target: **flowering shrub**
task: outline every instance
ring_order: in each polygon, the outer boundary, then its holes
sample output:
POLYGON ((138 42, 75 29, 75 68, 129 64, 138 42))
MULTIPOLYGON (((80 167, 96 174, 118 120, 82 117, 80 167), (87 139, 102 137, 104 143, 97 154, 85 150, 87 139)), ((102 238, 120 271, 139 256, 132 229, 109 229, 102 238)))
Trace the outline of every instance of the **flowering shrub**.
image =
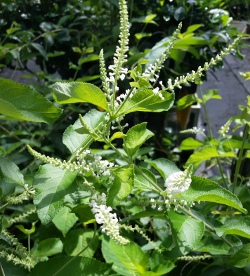
MULTIPOLYGON (((235 40, 231 45, 208 63, 185 76, 178 77, 173 81, 159 81, 159 73, 181 31, 181 24, 167 44, 166 50, 154 64, 147 64, 147 60, 139 60, 134 69, 126 68, 129 28, 127 7, 125 0, 119 0, 121 23, 119 42, 114 57, 114 63, 106 69, 103 50, 100 54, 100 69, 102 88, 84 82, 58 82, 51 87, 57 104, 89 103, 95 106, 87 113, 79 116, 78 120, 66 129, 63 135, 63 142, 71 154, 67 161, 41 154, 29 145, 28 150, 37 160, 46 164, 41 166, 31 182, 27 174, 25 178, 13 162, 1 157, 0 164, 4 182, 17 184, 19 189, 12 193, 2 188, 2 211, 10 204, 18 204, 32 198, 34 205, 21 215, 9 220, 3 220, 2 229, 1 257, 23 267, 18 271, 23 275, 151 275, 182 274, 186 267, 182 262, 192 263, 192 268, 187 272, 196 271, 201 275, 213 275, 214 265, 219 266, 222 271, 239 272, 238 268, 245 268, 249 263, 249 258, 245 256, 249 250, 249 217, 245 215, 249 205, 244 206, 237 196, 234 189, 220 185, 214 181, 193 175, 201 160, 191 156, 183 171, 166 158, 151 159, 143 144, 155 135, 147 128, 147 123, 140 123, 131 127, 122 121, 126 115, 135 112, 164 112, 170 109, 174 102, 174 89, 199 80, 203 73, 232 51, 240 39, 235 40), (32 221, 32 229, 27 229, 22 225, 15 226, 28 237, 28 249, 12 235, 11 230, 14 224, 23 222, 34 213, 38 214, 32 221), (95 149, 95 143, 103 144, 103 150, 95 149), (221 216, 213 215, 216 210, 221 216), (37 220, 42 225, 36 226, 37 220), (32 236, 33 244, 29 243, 32 236)), ((45 122, 55 121, 62 111, 47 100, 43 111, 34 103, 18 102, 9 93, 10 110, 6 111, 7 115, 17 119, 45 122)), ((21 87, 20 95, 36 99, 38 95, 29 89, 12 82, 6 82, 4 88, 12 92, 21 87)), ((249 127, 249 107, 245 107, 244 115, 236 118, 249 127)), ((249 149, 245 139, 241 149, 249 149)), ((215 144, 210 141, 209 150, 214 150, 215 144)), ((224 157, 232 157, 232 152, 225 152, 224 157)), ((205 155, 206 145, 199 150, 205 155)), ((8 271, 8 264, 3 263, 3 269, 8 271)), ((203 132, 193 128, 190 132, 203 132)), ((207 94, 203 99, 203 104, 208 98, 207 94)), ((45 99, 41 98, 39 102, 44 103, 45 99)))

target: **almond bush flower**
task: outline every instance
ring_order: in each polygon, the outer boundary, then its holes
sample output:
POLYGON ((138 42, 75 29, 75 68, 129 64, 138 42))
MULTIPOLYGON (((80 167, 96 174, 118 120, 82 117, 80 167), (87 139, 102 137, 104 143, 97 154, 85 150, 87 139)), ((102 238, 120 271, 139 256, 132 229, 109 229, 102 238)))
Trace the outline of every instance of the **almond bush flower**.
POLYGON ((166 192, 169 198, 170 197, 171 198, 177 196, 175 195, 180 194, 186 191, 189 187, 192 181, 191 179, 192 171, 192 165, 188 166, 186 170, 172 173, 166 180, 164 185, 166 188, 166 192))
POLYGON ((103 233, 104 233, 108 236, 116 243, 121 245, 125 245, 129 243, 129 240, 125 239, 124 237, 120 236, 119 229, 119 225, 117 215, 114 213, 112 213, 112 209, 110 206, 106 206, 106 195, 103 193, 100 200, 95 194, 92 198, 93 198, 89 204, 93 213, 95 216, 96 221, 98 224, 102 224, 101 228, 103 233))

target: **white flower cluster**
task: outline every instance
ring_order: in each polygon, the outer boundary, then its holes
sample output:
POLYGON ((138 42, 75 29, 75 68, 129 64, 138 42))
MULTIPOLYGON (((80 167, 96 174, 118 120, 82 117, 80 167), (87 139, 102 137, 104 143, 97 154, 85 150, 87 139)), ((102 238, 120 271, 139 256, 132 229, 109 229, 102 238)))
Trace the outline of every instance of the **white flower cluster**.
POLYGON ((103 233, 105 233, 113 240, 118 244, 123 245, 129 244, 129 240, 125 239, 124 237, 120 236, 119 229, 119 225, 117 217, 115 213, 112 213, 112 209, 110 206, 106 206, 106 195, 103 193, 99 198, 95 195, 93 196, 91 201, 89 204, 93 213, 95 216, 96 221, 98 224, 102 224, 101 228, 103 233))
POLYGON ((186 170, 182 172, 183 171, 173 173, 167 178, 164 185, 166 187, 166 191, 169 198, 173 197, 178 194, 180 194, 186 191, 189 187, 192 181, 191 179, 192 171, 192 167, 190 164, 186 170))
POLYGON ((190 128, 192 129, 187 129, 180 132, 181 133, 190 133, 197 134, 201 134, 206 137, 205 133, 205 129, 199 128, 195 126, 196 127, 190 128))
POLYGON ((89 149, 84 151, 83 152, 81 148, 76 152, 77 161, 76 163, 81 171, 82 168, 84 173, 89 172, 91 172, 92 176, 101 177, 108 177, 110 181, 113 181, 114 179, 110 169, 114 167, 114 163, 110 162, 106 160, 102 160, 102 157, 97 155, 92 154, 90 150, 89 149))
POLYGON ((229 132, 231 123, 232 123, 232 120, 229 120, 220 128, 219 133, 223 136, 224 136, 229 132))

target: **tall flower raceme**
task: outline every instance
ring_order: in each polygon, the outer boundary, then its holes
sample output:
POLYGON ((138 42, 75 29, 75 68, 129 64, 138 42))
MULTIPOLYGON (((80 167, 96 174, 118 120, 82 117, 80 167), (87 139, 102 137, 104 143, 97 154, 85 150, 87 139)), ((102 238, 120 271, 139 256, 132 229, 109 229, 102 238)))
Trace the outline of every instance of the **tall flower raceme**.
POLYGON ((124 238, 120 235, 119 230, 120 227, 118 221, 117 215, 114 213, 112 213, 112 209, 111 207, 106 205, 106 196, 103 192, 101 196, 93 195, 92 199, 89 204, 93 213, 95 216, 96 221, 98 224, 102 224, 101 228, 103 233, 104 233, 108 236, 118 244, 123 245, 129 244, 129 240, 124 238))
POLYGON ((114 167, 114 163, 110 162, 106 160, 102 160, 102 157, 94 154, 88 149, 84 151, 80 148, 76 153, 76 161, 68 161, 62 160, 44 155, 43 155, 33 149, 29 146, 27 146, 30 153, 36 158, 48 164, 51 164, 62 169, 66 169, 70 171, 77 171, 79 175, 85 176, 86 175, 90 175, 94 176, 98 178, 104 182, 112 182, 114 179, 111 169, 114 167))

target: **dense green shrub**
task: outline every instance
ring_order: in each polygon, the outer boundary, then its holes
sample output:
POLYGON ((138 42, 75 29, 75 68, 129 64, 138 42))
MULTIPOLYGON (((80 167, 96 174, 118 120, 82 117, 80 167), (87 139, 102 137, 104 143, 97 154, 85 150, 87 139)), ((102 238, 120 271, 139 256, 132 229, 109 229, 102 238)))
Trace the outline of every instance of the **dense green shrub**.
MULTIPOLYGON (((119 0, 121 23, 118 43, 110 66, 106 66, 104 50, 99 52, 100 86, 80 81, 57 82, 52 85, 51 90, 56 103, 50 101, 30 87, 6 79, 0 78, 0 110, 7 125, 12 126, 12 119, 20 124, 18 131, 0 128, 5 133, 0 160, 0 210, 2 215, 0 221, 1 238, 0 245, 0 262, 2 274, 7 275, 101 275, 190 275, 194 273, 198 275, 249 275, 249 261, 250 218, 246 214, 250 209, 248 184, 250 178, 239 173, 243 161, 250 158, 249 131, 250 98, 248 96, 246 106, 240 106, 240 114, 231 118, 220 130, 220 138, 205 135, 201 129, 193 128, 184 132, 200 133, 205 137, 204 141, 190 138, 182 143, 182 150, 195 149, 183 169, 179 169, 171 160, 164 158, 152 158, 154 149, 146 145, 154 135, 145 122, 129 125, 123 120, 127 115, 139 112, 162 113, 170 109, 175 101, 175 88, 198 81, 207 70, 221 62, 222 58, 236 48, 239 38, 234 41, 218 55, 192 72, 175 78, 161 79, 160 73, 182 36, 180 23, 175 33, 161 46, 164 50, 154 62, 146 61, 143 55, 129 67, 129 26, 126 1, 119 0), (57 124, 63 129, 66 116, 58 106, 74 106, 80 117, 67 126, 62 136, 62 141, 68 152, 63 154, 58 144, 58 151, 52 154, 54 149, 36 142, 36 136, 51 136, 49 132, 37 133, 34 124, 57 124), (213 180, 193 175, 202 161, 212 161, 221 169, 221 160, 235 160, 236 164, 232 183, 222 169, 218 178, 213 180), (21 145, 21 151, 34 156, 35 160, 31 164, 26 160, 17 166, 11 156, 12 149, 21 145), (228 132, 232 121, 240 128, 244 127, 244 135, 232 137, 228 132), (88 107, 79 109, 81 103, 89 103, 88 107), (5 146, 10 134, 11 147, 5 146), (28 153, 23 146, 27 142, 28 153)), ((218 91, 211 90, 195 98, 205 109, 207 101, 213 98, 219 99, 218 91)), ((194 95, 188 94, 178 102, 178 107, 182 108, 194 101, 194 95)), ((201 26, 193 25, 184 34, 194 38, 191 29, 196 30, 201 26)), ((249 79, 249 73, 243 73, 244 78, 249 79)))

